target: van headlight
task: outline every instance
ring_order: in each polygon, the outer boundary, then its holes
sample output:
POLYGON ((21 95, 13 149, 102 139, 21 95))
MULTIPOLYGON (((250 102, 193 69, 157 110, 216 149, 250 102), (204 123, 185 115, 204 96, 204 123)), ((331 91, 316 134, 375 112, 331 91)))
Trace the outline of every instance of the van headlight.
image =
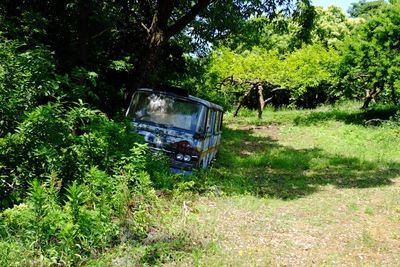
POLYGON ((191 156, 189 155, 184 155, 183 159, 186 163, 187 162, 191 161, 191 156))
POLYGON ((180 153, 179 152, 176 156, 176 159, 180 161, 182 161, 184 159, 184 155, 180 153))

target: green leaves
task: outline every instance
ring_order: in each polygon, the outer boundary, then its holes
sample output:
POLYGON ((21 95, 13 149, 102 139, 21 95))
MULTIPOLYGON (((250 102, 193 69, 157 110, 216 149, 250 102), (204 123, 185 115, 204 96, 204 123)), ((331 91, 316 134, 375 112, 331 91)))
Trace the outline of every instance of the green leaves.
MULTIPOLYGON (((354 31, 352 35, 346 40, 342 50, 343 55, 340 66, 339 73, 344 82, 342 86, 355 95, 360 96, 366 95, 366 90, 370 91, 374 97, 379 94, 387 101, 391 100, 396 105, 398 92, 396 81, 400 76, 399 55, 400 47, 398 37, 400 34, 400 3, 385 4, 381 2, 378 7, 374 7, 374 12, 368 13, 364 23, 360 24, 354 31)), ((368 106, 367 101, 364 106, 368 106)))
POLYGON ((49 104, 35 108, 32 112, 26 114, 26 119, 18 125, 16 133, 7 135, 0 143, 0 167, 0 175, 5 177, 7 182, 0 185, 3 194, 2 201, 9 200, 11 205, 13 201, 19 201, 16 195, 22 197, 24 196, 29 183, 35 179, 43 180, 52 173, 56 173, 64 183, 81 178, 85 172, 93 166, 98 166, 101 170, 110 173, 121 158, 130 154, 130 150, 139 139, 136 134, 132 133, 129 125, 122 122, 118 123, 110 120, 103 114, 98 111, 89 109, 82 104, 76 104, 71 107, 66 107, 59 103, 49 104))
POLYGON ((2 137, 7 133, 14 130, 15 124, 23 119, 24 112, 30 111, 40 103, 44 103, 56 96, 59 88, 59 84, 55 72, 55 64, 51 54, 48 50, 42 47, 36 47, 33 49, 26 49, 24 44, 13 41, 9 41, 0 37, 0 137, 2 137))
POLYGON ((67 198, 69 201, 70 206, 73 220, 74 224, 79 222, 80 208, 86 203, 87 199, 86 192, 84 188, 82 186, 78 185, 76 181, 73 181, 71 185, 66 189, 67 193, 67 198))
MULTIPOLYGON (((235 52, 227 48, 221 48, 213 53, 211 63, 208 70, 208 75, 210 82, 215 84, 220 82, 227 77, 231 77, 243 81, 258 80, 284 88, 289 90, 291 98, 294 102, 299 99, 311 88, 329 87, 335 83, 334 74, 335 66, 339 59, 338 53, 333 49, 328 49, 321 45, 308 45, 280 57, 276 51, 271 51, 256 47, 251 50, 247 50, 242 52, 235 52)), ((245 87, 222 87, 225 93, 245 92, 249 89, 245 87)))
POLYGON ((83 265, 90 257, 95 257, 105 249, 126 239, 132 240, 145 237, 155 221, 154 217, 157 210, 157 199, 150 174, 162 170, 160 162, 149 164, 153 160, 146 145, 138 143, 138 137, 122 124, 118 124, 106 118, 104 114, 87 108, 82 104, 67 108, 59 103, 39 107, 27 115, 27 119, 19 125, 19 132, 0 139, 1 148, 0 163, 5 166, 0 171, 4 177, 13 181, 1 191, 3 199, 9 200, 0 207, 2 209, 24 199, 26 204, 18 205, 0 212, 0 243, 6 240, 15 245, 15 249, 24 251, 42 265, 83 265))

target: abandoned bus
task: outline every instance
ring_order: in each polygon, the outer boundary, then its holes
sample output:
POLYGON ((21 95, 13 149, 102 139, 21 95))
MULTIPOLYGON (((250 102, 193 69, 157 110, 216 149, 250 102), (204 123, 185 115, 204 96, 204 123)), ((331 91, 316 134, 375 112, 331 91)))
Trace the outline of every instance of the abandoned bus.
POLYGON ((137 90, 133 96, 128 110, 126 115, 131 119, 136 132, 143 136, 145 141, 153 152, 163 152, 170 158, 171 170, 177 172, 190 172, 194 167, 207 168, 211 162, 216 156, 221 137, 222 128, 223 110, 220 106, 205 100, 192 96, 188 95, 187 91, 178 88, 166 87, 154 89, 142 88, 137 90))

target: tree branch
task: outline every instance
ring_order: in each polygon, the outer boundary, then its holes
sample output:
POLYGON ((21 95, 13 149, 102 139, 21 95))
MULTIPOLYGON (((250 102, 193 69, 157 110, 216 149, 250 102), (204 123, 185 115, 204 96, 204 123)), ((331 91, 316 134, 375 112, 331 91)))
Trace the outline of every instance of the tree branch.
POLYGON ((272 100, 273 99, 273 95, 272 97, 270 97, 264 101, 264 104, 266 104, 272 100))
POLYGON ((150 31, 150 30, 142 21, 141 25, 146 31, 148 34, 150 31))
POLYGON ((109 27, 96 34, 90 37, 90 41, 91 40, 95 39, 99 37, 108 31, 112 29, 112 27, 109 27))
POLYGON ((241 99, 239 102, 238 106, 235 111, 233 116, 235 117, 237 116, 239 111, 243 104, 245 99, 247 98, 254 89, 256 89, 256 86, 252 86, 245 94, 241 99))
POLYGON ((187 13, 179 19, 172 25, 168 27, 166 32, 168 36, 169 37, 170 37, 176 34, 181 31, 192 21, 193 21, 198 14, 209 5, 210 1, 211 0, 198 0, 196 4, 192 6, 188 13, 187 13))
POLYGON ((272 88, 271 93, 277 92, 275 91, 288 90, 290 89, 278 87, 273 89, 272 88))

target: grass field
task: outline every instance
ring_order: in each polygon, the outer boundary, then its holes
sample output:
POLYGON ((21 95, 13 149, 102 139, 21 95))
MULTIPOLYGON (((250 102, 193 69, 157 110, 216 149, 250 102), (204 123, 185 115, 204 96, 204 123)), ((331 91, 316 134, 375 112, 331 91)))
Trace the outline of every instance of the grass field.
POLYGON ((197 183, 200 193, 197 198, 185 202, 189 211, 185 223, 180 225, 191 238, 194 244, 202 244, 202 249, 197 249, 167 264, 173 266, 271 266, 400 266, 400 128, 397 123, 385 121, 397 112, 392 108, 378 107, 369 111, 360 111, 358 103, 346 103, 335 107, 324 107, 314 110, 265 110, 263 120, 258 120, 253 112, 244 111, 236 118, 226 115, 222 146, 218 160, 211 170, 201 174, 197 183))

